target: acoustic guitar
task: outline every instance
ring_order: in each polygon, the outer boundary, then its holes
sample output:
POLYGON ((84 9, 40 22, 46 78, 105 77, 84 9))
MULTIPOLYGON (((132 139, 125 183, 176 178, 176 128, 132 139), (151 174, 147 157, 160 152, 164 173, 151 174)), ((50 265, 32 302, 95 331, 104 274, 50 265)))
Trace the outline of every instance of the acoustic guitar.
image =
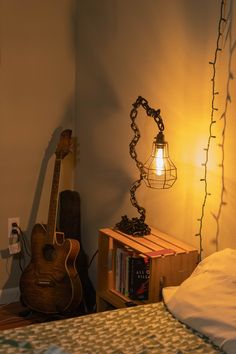
POLYGON ((31 238, 31 260, 21 275, 20 282, 21 300, 22 304, 35 311, 50 314, 60 314, 72 312, 78 307, 82 299, 82 288, 79 276, 77 272, 75 264, 80 248, 80 244, 78 240, 65 238, 63 233, 56 231, 56 226, 58 203, 58 195, 61 165, 62 159, 70 152, 71 138, 71 130, 67 129, 62 132, 60 138, 55 154, 56 155, 54 169, 49 208, 47 225, 37 224, 33 227, 31 238))

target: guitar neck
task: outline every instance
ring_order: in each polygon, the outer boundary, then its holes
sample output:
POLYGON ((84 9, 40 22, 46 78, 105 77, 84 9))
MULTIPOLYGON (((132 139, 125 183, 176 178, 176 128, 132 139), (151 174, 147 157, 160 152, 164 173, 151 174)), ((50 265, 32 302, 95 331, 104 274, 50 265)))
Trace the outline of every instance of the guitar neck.
POLYGON ((54 236, 56 228, 57 210, 58 201, 59 187, 60 176, 61 164, 61 159, 56 158, 54 168, 52 185, 50 199, 49 209, 47 227, 47 243, 53 244, 54 242, 54 236))

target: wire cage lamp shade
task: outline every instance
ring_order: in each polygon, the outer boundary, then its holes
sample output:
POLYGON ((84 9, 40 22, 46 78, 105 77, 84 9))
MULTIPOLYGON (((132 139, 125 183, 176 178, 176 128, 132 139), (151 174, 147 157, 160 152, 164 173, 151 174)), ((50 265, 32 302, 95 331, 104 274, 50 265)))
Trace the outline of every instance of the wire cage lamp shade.
POLYGON ((164 136, 162 132, 159 132, 153 143, 152 147, 152 151, 150 156, 144 164, 144 168, 145 174, 144 181, 148 187, 158 189, 164 189, 172 187, 175 182, 177 178, 177 170, 174 164, 171 160, 169 156, 169 152, 168 143, 164 140, 164 136))

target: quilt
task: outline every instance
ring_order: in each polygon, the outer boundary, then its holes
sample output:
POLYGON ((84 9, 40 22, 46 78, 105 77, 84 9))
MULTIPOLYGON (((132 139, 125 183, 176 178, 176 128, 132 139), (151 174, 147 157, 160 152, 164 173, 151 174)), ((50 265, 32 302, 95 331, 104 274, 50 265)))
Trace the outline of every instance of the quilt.
POLYGON ((31 325, 10 330, 5 330, 0 333, 0 353, 8 354, 12 353, 61 354, 81 353, 82 354, 88 353, 127 354, 133 353, 144 354, 150 353, 165 354, 183 354, 187 353, 200 354, 213 354, 224 353, 206 337, 191 329, 174 318, 165 306, 163 302, 155 303, 114 310, 73 318, 31 325))

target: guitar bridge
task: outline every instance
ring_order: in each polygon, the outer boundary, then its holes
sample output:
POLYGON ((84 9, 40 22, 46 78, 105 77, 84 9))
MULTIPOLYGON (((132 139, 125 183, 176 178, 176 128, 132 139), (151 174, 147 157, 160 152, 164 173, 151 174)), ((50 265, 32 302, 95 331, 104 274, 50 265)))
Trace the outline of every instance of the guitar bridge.
POLYGON ((42 286, 48 287, 52 287, 54 286, 54 282, 52 280, 42 279, 38 281, 37 285, 42 286))

